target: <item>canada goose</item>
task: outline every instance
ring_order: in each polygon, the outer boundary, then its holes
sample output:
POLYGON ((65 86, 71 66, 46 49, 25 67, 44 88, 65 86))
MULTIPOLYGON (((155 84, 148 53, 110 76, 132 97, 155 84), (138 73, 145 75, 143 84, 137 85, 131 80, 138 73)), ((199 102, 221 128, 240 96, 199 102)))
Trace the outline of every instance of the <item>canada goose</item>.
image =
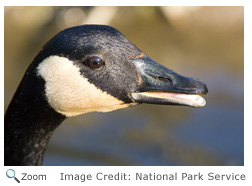
POLYGON ((143 103, 161 104, 168 105, 185 105, 195 107, 201 107, 205 105, 205 100, 199 94, 206 94, 208 90, 204 83, 196 79, 184 77, 165 67, 159 64, 150 58, 122 35, 118 30, 109 26, 101 25, 84 25, 66 29, 55 36, 42 48, 27 70, 5 114, 4 141, 5 145, 4 158, 5 165, 41 165, 43 160, 43 156, 49 140, 54 130, 68 117, 90 112, 107 112, 143 103))

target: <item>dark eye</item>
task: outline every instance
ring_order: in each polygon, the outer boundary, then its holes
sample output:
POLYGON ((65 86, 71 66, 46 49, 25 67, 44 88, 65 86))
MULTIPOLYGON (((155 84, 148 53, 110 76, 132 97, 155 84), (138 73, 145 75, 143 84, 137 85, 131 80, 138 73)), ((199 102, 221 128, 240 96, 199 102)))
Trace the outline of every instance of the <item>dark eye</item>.
POLYGON ((86 65, 91 68, 93 69, 97 69, 101 68, 104 64, 104 62, 101 58, 96 56, 91 56, 93 57, 88 57, 85 61, 86 65))

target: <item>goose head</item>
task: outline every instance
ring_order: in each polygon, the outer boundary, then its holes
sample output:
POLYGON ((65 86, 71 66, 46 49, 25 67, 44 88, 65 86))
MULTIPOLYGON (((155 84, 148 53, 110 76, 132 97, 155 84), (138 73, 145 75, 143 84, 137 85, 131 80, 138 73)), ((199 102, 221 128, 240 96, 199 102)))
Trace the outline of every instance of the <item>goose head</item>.
POLYGON ((84 25, 66 29, 55 36, 43 47, 34 62, 37 77, 44 80, 45 97, 51 107, 57 112, 68 117, 90 112, 107 112, 143 103, 171 105, 184 105, 194 107, 200 107, 204 106, 206 102, 201 95, 207 93, 207 88, 204 82, 199 80, 183 76, 161 65, 150 58, 127 39, 117 30, 109 26, 99 25, 84 25))

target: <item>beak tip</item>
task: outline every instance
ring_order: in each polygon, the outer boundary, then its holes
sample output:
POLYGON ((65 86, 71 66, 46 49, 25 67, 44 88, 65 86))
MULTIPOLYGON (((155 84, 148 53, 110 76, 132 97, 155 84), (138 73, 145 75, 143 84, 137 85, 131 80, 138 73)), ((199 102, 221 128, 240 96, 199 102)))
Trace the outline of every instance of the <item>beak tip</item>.
POLYGON ((204 95, 208 93, 208 89, 205 83, 204 82, 204 86, 203 89, 202 94, 204 94, 204 95))
POLYGON ((198 89, 198 94, 204 95, 208 93, 208 89, 206 85, 203 81, 197 80, 194 81, 194 85, 196 89, 197 91, 198 89))

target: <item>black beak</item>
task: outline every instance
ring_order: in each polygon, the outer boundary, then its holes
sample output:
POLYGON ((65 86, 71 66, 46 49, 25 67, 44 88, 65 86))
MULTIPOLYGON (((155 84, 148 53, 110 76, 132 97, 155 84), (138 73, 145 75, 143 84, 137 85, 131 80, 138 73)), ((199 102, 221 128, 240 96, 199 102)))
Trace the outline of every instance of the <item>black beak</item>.
POLYGON ((173 71, 161 65, 150 58, 146 56, 146 57, 135 59, 129 59, 135 65, 136 69, 139 74, 141 78, 140 83, 136 88, 131 94, 132 98, 136 101, 140 103, 151 103, 156 104, 175 105, 185 105, 195 107, 200 107, 205 106, 206 102, 203 97, 198 95, 207 94, 208 90, 204 82, 191 78, 180 75, 173 71))

